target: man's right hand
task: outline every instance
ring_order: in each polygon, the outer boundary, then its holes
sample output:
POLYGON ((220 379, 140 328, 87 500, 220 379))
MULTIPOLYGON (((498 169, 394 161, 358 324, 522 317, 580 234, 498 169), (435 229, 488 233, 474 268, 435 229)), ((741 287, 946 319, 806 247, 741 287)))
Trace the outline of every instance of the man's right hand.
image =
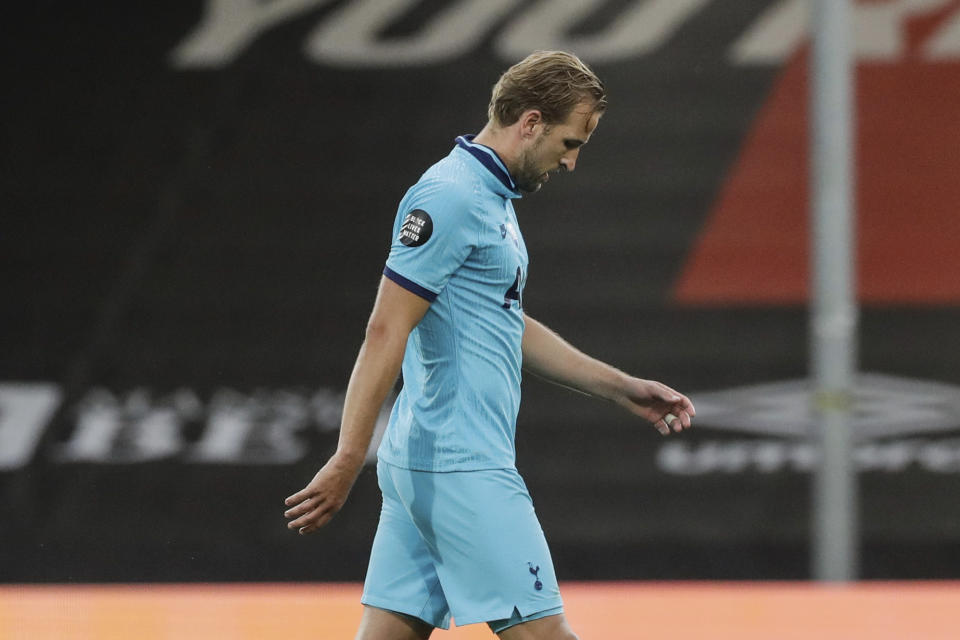
POLYGON ((328 523, 343 506, 362 467, 363 460, 355 461, 335 454, 316 474, 312 480, 300 491, 286 498, 285 504, 288 508, 285 512, 285 517, 291 520, 287 525, 288 529, 297 529, 301 535, 313 532, 328 523))
POLYGON ((296 529, 302 534, 310 533, 325 525, 342 507, 362 467, 383 402, 398 377, 409 335, 428 310, 430 302, 383 276, 360 350, 346 392, 337 451, 304 489, 286 498, 288 529, 296 529))

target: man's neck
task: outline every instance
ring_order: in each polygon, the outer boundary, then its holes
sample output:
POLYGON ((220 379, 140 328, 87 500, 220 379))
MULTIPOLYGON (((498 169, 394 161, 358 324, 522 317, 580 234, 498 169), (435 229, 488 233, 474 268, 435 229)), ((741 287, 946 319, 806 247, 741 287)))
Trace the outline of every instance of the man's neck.
POLYGON ((514 139, 515 133, 512 128, 504 127, 496 127, 489 122, 473 139, 474 143, 483 145, 495 151, 510 173, 515 176, 516 164, 520 154, 518 141, 514 139))

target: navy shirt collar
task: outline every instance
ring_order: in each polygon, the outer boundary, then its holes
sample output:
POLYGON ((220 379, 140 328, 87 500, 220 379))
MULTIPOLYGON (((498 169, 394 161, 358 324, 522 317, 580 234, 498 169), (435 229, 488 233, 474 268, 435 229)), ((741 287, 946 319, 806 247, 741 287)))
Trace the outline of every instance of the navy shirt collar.
POLYGON ((476 158, 510 193, 509 197, 522 197, 516 184, 505 165, 496 152, 491 148, 473 141, 475 134, 469 134, 456 137, 456 144, 476 158))

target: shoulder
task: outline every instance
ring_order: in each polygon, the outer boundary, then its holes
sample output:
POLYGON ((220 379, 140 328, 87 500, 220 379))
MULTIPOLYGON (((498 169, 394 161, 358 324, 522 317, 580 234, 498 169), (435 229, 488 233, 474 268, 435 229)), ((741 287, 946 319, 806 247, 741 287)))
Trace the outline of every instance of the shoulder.
POLYGON ((481 182, 475 171, 455 155, 451 155, 434 165, 423 174, 419 180, 407 193, 410 206, 421 208, 430 205, 439 212, 460 213, 467 214, 480 206, 482 198, 481 182))

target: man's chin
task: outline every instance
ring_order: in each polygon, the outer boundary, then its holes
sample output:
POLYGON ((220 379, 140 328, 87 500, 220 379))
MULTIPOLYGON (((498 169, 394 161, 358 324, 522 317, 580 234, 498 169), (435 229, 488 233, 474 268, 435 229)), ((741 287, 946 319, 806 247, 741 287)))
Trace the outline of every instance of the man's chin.
POLYGON ((517 184, 518 188, 522 191, 529 193, 534 193, 540 190, 543 185, 549 180, 549 174, 544 173, 535 180, 517 184))
POLYGON ((537 182, 535 183, 519 184, 517 185, 520 190, 526 193, 534 193, 540 190, 543 184, 542 182, 537 182))

